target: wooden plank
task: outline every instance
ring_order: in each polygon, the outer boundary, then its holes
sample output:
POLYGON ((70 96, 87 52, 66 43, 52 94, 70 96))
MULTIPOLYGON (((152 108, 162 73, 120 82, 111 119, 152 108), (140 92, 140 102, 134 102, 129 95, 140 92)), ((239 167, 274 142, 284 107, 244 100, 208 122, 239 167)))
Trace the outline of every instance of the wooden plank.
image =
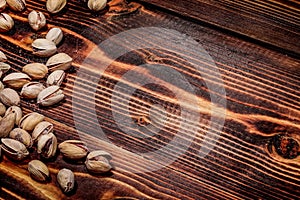
MULTIPOLYGON (((300 116, 299 68, 300 60, 203 26, 197 23, 185 20, 164 12, 145 9, 136 4, 128 4, 117 1, 118 6, 111 6, 109 13, 98 16, 92 16, 86 7, 77 1, 69 1, 67 10, 61 15, 47 16, 49 27, 57 26, 63 28, 65 35, 64 43, 59 48, 59 52, 65 52, 73 56, 75 71, 69 73, 62 87, 67 99, 58 106, 47 109, 41 108, 31 102, 22 100, 23 112, 37 111, 47 116, 47 120, 54 124, 59 143, 67 139, 82 139, 88 142, 90 148, 100 148, 111 152, 114 156, 112 163, 118 166, 112 173, 99 176, 90 175, 82 164, 67 163, 60 154, 55 161, 46 161, 52 175, 52 181, 47 184, 40 184, 30 178, 26 169, 28 161, 39 157, 34 151, 25 162, 16 163, 4 157, 0 163, 0 198, 13 199, 133 199, 298 199, 300 195, 298 188, 300 175, 298 147, 295 158, 290 149, 297 147, 290 140, 299 142, 300 116), (215 62, 223 80, 227 95, 216 92, 216 95, 227 99, 225 124, 221 131, 216 131, 211 142, 216 142, 215 147, 206 157, 202 158, 198 155, 211 123, 211 100, 207 83, 218 85, 216 74, 210 71, 210 63, 206 60, 199 59, 193 50, 195 43, 190 44, 191 48, 167 50, 163 44, 154 49, 144 49, 133 51, 119 58, 108 67, 99 81, 99 67, 105 61, 111 59, 110 49, 100 49, 99 57, 95 57, 96 65, 89 65, 83 62, 89 54, 98 44, 116 34, 135 28, 152 26, 168 28, 190 36, 201 44, 215 62), (200 110, 200 121, 181 121, 180 116, 182 108, 173 92, 182 88, 166 83, 160 87, 155 86, 140 87, 135 83, 126 82, 122 76, 135 68, 141 78, 153 80, 151 73, 146 73, 141 64, 162 64, 169 68, 177 71, 185 77, 195 89, 196 97, 200 104, 191 108, 200 110), (120 115, 126 118, 145 115, 151 106, 157 102, 168 111, 168 122, 161 132, 149 138, 134 137, 119 128, 112 113, 112 94, 117 83, 123 83, 124 89, 119 95, 120 115), (133 170, 144 167, 133 153, 151 152, 168 144, 177 135, 179 123, 184 123, 184 132, 181 136, 183 142, 188 141, 192 136, 191 130, 198 130, 188 150, 171 164, 153 172, 137 173, 126 172, 122 169, 133 170), (57 185, 55 176, 58 170, 65 167, 72 169, 75 173, 78 186, 75 194, 68 196, 62 194, 57 185), (208 71, 197 72, 181 55, 185 55, 206 66, 208 71), (125 111, 126 105, 124 100, 130 85, 137 89, 130 100, 131 116, 125 111), (97 138, 97 125, 100 125, 112 143, 123 148, 115 150, 109 142, 97 138), (78 131, 74 121, 74 112, 79 120, 83 131, 78 131), (88 106, 95 101, 96 119, 91 114, 95 108, 88 106), (88 96, 96 86, 95 99, 88 96), (77 72, 82 70, 82 74, 79 78, 77 72), (290 137, 287 141, 281 136, 290 137)), ((27 24, 27 15, 32 8, 47 13, 44 7, 46 1, 28 1, 28 11, 12 15, 16 22, 16 31, 0 35, 0 50, 5 52, 14 71, 20 71, 25 64, 35 61, 44 62, 47 60, 32 56, 30 47, 31 39, 45 33, 34 34, 27 24)), ((148 36, 134 41, 140 45, 153 42, 150 32, 148 36)), ((162 160, 172 157, 172 151, 165 154, 162 160)), ((116 41, 111 46, 127 44, 116 41)), ((184 145, 177 145, 177 149, 184 150, 184 145)), ((185 93, 189 98, 195 95, 185 93)), ((159 119, 159 112, 154 115, 159 119)), ((139 133, 143 134, 143 128, 139 133)))
POLYGON ((153 5, 155 10, 158 7, 174 13, 179 16, 185 17, 188 19, 194 19, 201 23, 201 22, 229 33, 230 34, 236 33, 238 37, 242 37, 244 39, 253 39, 265 46, 282 51, 286 50, 287 53, 299 55, 300 51, 300 34, 300 17, 299 13, 300 5, 298 1, 266 0, 268 1, 250 0, 227 0, 223 1, 211 0, 197 0, 177 1, 165 0, 167 1, 153 0, 138 0, 149 6, 153 5))

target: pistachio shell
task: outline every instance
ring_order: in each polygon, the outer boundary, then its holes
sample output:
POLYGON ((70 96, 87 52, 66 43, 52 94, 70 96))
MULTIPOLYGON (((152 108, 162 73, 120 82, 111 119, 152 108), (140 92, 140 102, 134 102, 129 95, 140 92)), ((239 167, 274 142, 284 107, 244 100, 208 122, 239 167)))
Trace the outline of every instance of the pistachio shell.
POLYGON ((9 106, 14 106, 12 105, 18 106, 20 103, 20 98, 18 94, 15 90, 8 88, 3 89, 0 93, 0 100, 4 105, 9 106))
POLYGON ((19 123, 19 128, 21 128, 27 131, 31 131, 34 130, 35 126, 39 123, 43 121, 45 117, 42 115, 38 113, 34 112, 28 114, 23 117, 22 118, 19 123))
POLYGON ((4 116, 6 112, 6 108, 4 104, 0 103, 0 116, 4 116))
POLYGON ((10 15, 3 13, 1 13, 0 16, 0 32, 7 32, 13 28, 14 24, 14 22, 10 15))
POLYGON ((59 150, 60 148, 60 153, 66 158, 72 160, 78 160, 86 157, 88 150, 86 143, 82 141, 78 140, 67 140, 58 145, 59 150))
POLYGON ((3 138, 1 139, 2 145, 2 149, 5 154, 6 155, 11 158, 15 160, 21 160, 25 158, 25 157, 29 155, 29 153, 25 146, 25 145, 18 141, 13 139, 7 138, 3 138))
POLYGON ((2 62, 0 62, 0 72, 1 70, 4 74, 5 73, 11 68, 9 64, 2 62))
POLYGON ((33 53, 34 55, 42 57, 49 57, 56 53, 57 52, 57 48, 54 42, 51 41, 46 39, 37 39, 32 42, 33 53))
POLYGON ((104 151, 94 151, 88 154, 88 155, 85 163, 87 170, 93 173, 105 173, 111 170, 112 168, 112 167, 109 162, 109 159, 111 159, 111 155, 108 153, 104 151))
POLYGON ((7 137, 12 129, 14 128, 15 121, 16 115, 15 113, 11 113, 7 115, 2 118, 0 122, 0 138, 5 137, 7 137))
POLYGON ((60 186, 60 187, 64 193, 68 193, 72 191, 74 188, 75 182, 75 178, 74 174, 71 170, 67 169, 63 168, 65 169, 60 170, 57 175, 57 180, 60 186))
POLYGON ((29 82, 30 82, 31 78, 26 74, 24 73, 14 72, 16 73, 11 73, 4 77, 3 79, 3 83, 9 87, 13 89, 18 89, 24 87, 22 86, 29 82))
MULTIPOLYGON (((0 52, 0 62, 6 62, 7 60, 7 58, 5 54, 1 51, 0 52)), ((1 1, 2 1, 4 0, 0 0, 0 8, 1 6, 1 1)), ((1 72, 1 68, 0 70, 1 72)))
POLYGON ((40 182, 44 182, 49 180, 50 178, 50 173, 47 166, 42 162, 38 160, 33 160, 28 163, 28 170, 32 179, 33 179, 40 182))
POLYGON ((106 7, 107 3, 107 0, 88 0, 88 8, 93 11, 98 11, 102 10, 106 7))
POLYGON ((65 53, 59 53, 49 58, 46 64, 46 66, 51 70, 49 71, 62 70, 67 70, 71 67, 73 59, 67 54, 65 53))
POLYGON ((36 126, 32 133, 32 138, 35 143, 42 135, 46 135, 52 132, 53 130, 53 124, 49 122, 45 121, 43 121, 36 125, 36 126))
POLYGON ((55 156, 57 148, 57 140, 56 136, 52 133, 48 133, 50 134, 40 136, 39 140, 38 138, 37 151, 40 155, 41 153, 41 156, 47 159, 55 156))
POLYGON ((33 143, 32 139, 30 135, 27 131, 24 130, 19 128, 17 128, 13 129, 9 134, 9 137, 18 141, 24 144, 27 148, 31 148, 33 143))
POLYGON ((7 4, 11 10, 20 12, 24 10, 26 8, 26 4, 25 0, 6 0, 7 4))
POLYGON ((29 13, 28 18, 29 23, 33 30, 37 31, 44 27, 46 24, 46 18, 42 12, 36 11, 34 10, 29 13))
POLYGON ((15 113, 16 114, 15 125, 18 125, 22 117, 23 113, 21 108, 17 106, 13 106, 9 107, 6 111, 5 116, 6 116, 11 113, 15 113))
POLYGON ((30 82, 26 84, 25 84, 22 89, 20 94, 23 98, 30 99, 36 99, 39 93, 44 89, 46 88, 41 83, 37 82, 30 82))
MULTIPOLYGON (((4 10, 5 9, 7 5, 6 0, 0 0, 0 12, 4 10)), ((0 60, 1 60, 1 59, 0 58, 0 60)))
POLYGON ((60 12, 65 6, 67 2, 67 0, 47 0, 46 5, 46 7, 49 12, 54 14, 60 12))
POLYGON ((51 86, 53 85, 60 86, 62 83, 65 77, 66 73, 62 70, 56 70, 52 72, 48 77, 46 82, 47 86, 51 86))
POLYGON ((64 99, 64 95, 62 91, 58 86, 51 86, 45 89, 40 92, 37 98, 37 103, 43 106, 51 106, 58 103, 62 100, 64 99))
POLYGON ((32 64, 28 64, 23 67, 22 71, 27 74, 33 79, 37 80, 42 79, 46 76, 48 72, 48 68, 44 64, 40 63, 30 63, 32 64))
POLYGON ((56 27, 55 28, 51 28, 48 33, 47 32, 46 39, 47 39, 53 42, 57 45, 62 41, 63 37, 63 33, 61 29, 56 27))
MULTIPOLYGON (((0 80, 0 93, 4 88, 4 86, 2 82, 0 80)), ((0 76, 2 73, 0 70, 0 72, 0 76)), ((1 79, 1 76, 0 77, 1 79)))

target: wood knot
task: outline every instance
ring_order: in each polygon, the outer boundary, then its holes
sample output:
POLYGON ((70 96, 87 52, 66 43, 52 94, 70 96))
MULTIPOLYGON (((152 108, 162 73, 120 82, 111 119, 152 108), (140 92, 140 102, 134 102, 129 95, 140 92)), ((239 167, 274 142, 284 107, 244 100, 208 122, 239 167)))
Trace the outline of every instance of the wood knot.
POLYGON ((134 119, 135 123, 140 126, 146 126, 150 124, 151 122, 150 118, 148 116, 142 115, 144 116, 135 116, 134 119))
POLYGON ((277 154, 286 159, 293 159, 299 156, 300 154, 300 148, 299 141, 291 136, 287 135, 282 135, 282 134, 280 135, 276 135, 273 139, 272 143, 277 153, 277 154))

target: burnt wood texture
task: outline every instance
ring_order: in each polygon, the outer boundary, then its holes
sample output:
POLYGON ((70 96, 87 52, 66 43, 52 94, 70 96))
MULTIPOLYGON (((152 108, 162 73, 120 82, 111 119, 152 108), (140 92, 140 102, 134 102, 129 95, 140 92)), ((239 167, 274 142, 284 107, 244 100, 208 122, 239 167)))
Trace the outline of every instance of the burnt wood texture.
MULTIPOLYGON (((42 108, 30 101, 22 100, 21 105, 25 114, 34 111, 45 115, 47 121, 53 122, 59 143, 68 139, 82 139, 88 143, 90 149, 103 149, 113 154, 112 164, 116 166, 112 172, 104 175, 90 175, 82 163, 71 163, 63 159, 59 154, 55 160, 45 161, 51 171, 51 180, 48 184, 39 183, 31 179, 27 170, 29 160, 39 158, 34 149, 28 158, 24 161, 17 163, 2 156, 0 164, 0 199, 299 199, 300 169, 300 68, 299 5, 298 1, 247 1, 210 1, 206 0, 170 1, 147 0, 131 1, 115 0, 109 2, 109 6, 104 13, 91 13, 83 1, 69 0, 65 10, 57 15, 50 15, 45 8, 45 0, 28 0, 26 12, 18 13, 8 11, 15 21, 15 28, 7 34, 0 34, 0 50, 6 54, 13 71, 20 71, 24 65, 33 62, 44 62, 48 59, 33 57, 30 43, 36 38, 44 36, 50 27, 61 27, 65 35, 63 43, 58 47, 58 52, 66 52, 74 58, 73 69, 67 73, 67 78, 61 86, 67 98, 59 105, 49 108, 42 108), (123 31, 146 27, 158 27, 174 30, 191 38, 202 46, 214 62, 221 78, 210 68, 212 63, 208 60, 199 58, 193 49, 198 44, 192 43, 186 48, 169 50, 163 44, 156 44, 156 48, 146 48, 131 51, 116 59, 103 72, 98 68, 111 60, 110 49, 98 49, 98 56, 91 57, 90 53, 102 42, 123 31), (144 69, 143 64, 159 64, 176 71, 184 77, 194 89, 193 94, 165 80, 156 80, 163 85, 149 84, 141 86, 123 79, 127 72, 132 71, 143 80, 152 80, 161 79, 144 69), (175 146, 174 149, 185 151, 175 161, 154 171, 136 173, 132 171, 147 169, 147 158, 142 158, 139 154, 155 151, 167 145, 176 137, 180 127, 184 127, 180 139, 184 144, 175 146), (113 105, 117 105, 119 115, 138 125, 137 134, 146 134, 146 127, 154 122, 163 128, 155 134, 144 137, 136 137, 127 133, 116 122, 112 111, 113 105), (56 174, 60 168, 68 168, 74 171, 76 178, 76 191, 72 194, 66 195, 62 193, 56 181, 56 174), (48 27, 38 32, 31 31, 27 19, 28 14, 32 9, 45 12, 48 27), (224 124, 221 128, 212 130, 212 137, 207 141, 212 147, 206 156, 199 156, 209 130, 217 118, 222 118, 217 112, 224 113, 224 124), (184 106, 192 105, 191 112, 200 114, 197 122, 188 117, 181 118, 184 106), (197 107, 188 101, 182 104, 173 91, 178 91, 187 98, 197 99, 197 107), (203 67, 201 73, 183 57, 187 57, 203 67), (97 137, 99 125, 109 140, 102 140, 97 137), (154 105, 159 105, 155 111, 149 120, 149 110, 154 105), (209 84, 225 89, 210 91, 209 84), (166 119, 162 119, 162 109, 166 112, 166 119), (212 102, 212 93, 219 101, 212 102), (186 150, 184 145, 186 141, 191 141, 186 150), (86 63, 88 56, 94 65, 86 63), (97 118, 91 117, 94 110, 97 118), (121 87, 115 95, 116 87, 121 87), (221 99, 226 99, 226 107, 221 99), (212 112, 213 108, 218 109, 216 113, 212 112), (129 88, 135 89, 132 94, 129 88), (77 120, 75 124, 74 114, 77 120)), ((137 32, 135 44, 141 46, 152 43, 155 33, 151 33, 146 37, 139 37, 137 32)), ((161 159, 173 158, 175 152, 169 151, 161 159)), ((127 43, 120 43, 113 41, 115 45, 127 47, 127 43)), ((155 167, 160 164, 148 162, 155 167)), ((126 124, 122 124, 126 128, 131 128, 126 124)), ((168 37, 173 38, 171 31, 168 37)))

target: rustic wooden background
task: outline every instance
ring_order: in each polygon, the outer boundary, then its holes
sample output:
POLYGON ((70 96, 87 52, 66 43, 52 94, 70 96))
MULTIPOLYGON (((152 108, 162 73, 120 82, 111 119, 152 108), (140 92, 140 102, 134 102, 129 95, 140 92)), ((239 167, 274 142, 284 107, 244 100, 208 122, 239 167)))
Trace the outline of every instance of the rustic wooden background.
MULTIPOLYGON (((10 13, 16 22, 15 29, 6 34, 0 34, 0 50, 5 52, 14 71, 18 71, 26 64, 34 61, 45 62, 47 59, 38 59, 32 55, 30 45, 33 39, 44 35, 49 28, 56 26, 61 27, 66 35, 64 41, 57 51, 69 53, 74 59, 74 69, 68 75, 62 87, 66 95, 66 100, 58 106, 47 109, 40 108, 31 102, 21 101, 25 112, 36 111, 45 115, 49 121, 53 122, 59 142, 68 139, 85 138, 91 148, 102 148, 109 151, 114 155, 113 164, 120 166, 108 174, 99 176, 89 175, 82 164, 74 164, 67 162, 59 155, 55 161, 46 161, 52 174, 52 183, 45 184, 37 183, 30 178, 26 169, 29 160, 38 157, 34 152, 25 162, 15 163, 3 157, 0 163, 0 199, 299 199, 300 169, 300 139, 299 135, 300 123, 300 11, 299 1, 289 0, 268 0, 264 1, 236 0, 198 0, 176 1, 143 0, 131 1, 115 0, 109 2, 109 7, 105 13, 95 14, 90 12, 81 0, 69 0, 66 9, 57 15, 49 15, 45 8, 45 0, 31 1, 27 0, 27 10, 21 13, 10 13), (149 138, 135 138, 123 132, 116 125, 112 115, 110 102, 115 85, 122 80, 122 74, 145 63, 162 64, 178 71, 195 87, 201 113, 200 122, 185 122, 198 129, 194 139, 187 152, 173 163, 156 171, 144 173, 123 172, 122 168, 133 169, 140 166, 132 156, 124 157, 122 153, 110 148, 111 144, 93 137, 96 125, 99 124, 112 143, 122 148, 123 152, 150 152, 164 146, 175 136, 178 129, 180 106, 170 87, 158 87, 149 85, 138 89, 132 97, 130 107, 132 120, 142 116, 147 116, 147 111, 153 103, 161 104, 168 113, 170 120, 160 133, 149 138), (210 124, 210 101, 209 92, 201 75, 193 73, 191 66, 173 52, 157 49, 144 49, 128 53, 111 64, 97 83, 93 81, 99 74, 96 68, 81 64, 94 47, 106 39, 125 30, 149 26, 162 27, 176 30, 191 37, 202 45, 216 63, 223 79, 227 102, 225 124, 221 132, 214 133, 220 136, 213 150, 204 158, 199 158, 198 154, 210 124), (56 182, 55 174, 63 167, 71 168, 75 173, 77 181, 76 193, 67 196, 61 193, 56 182), (34 34, 27 23, 27 15, 33 9, 42 11, 47 15, 48 28, 34 34), (94 101, 82 95, 97 86, 96 99, 97 120, 88 117, 93 109, 84 103, 94 101), (77 132, 73 118, 74 111, 85 130, 77 132), (74 86, 78 69, 83 69, 82 80, 74 86), (83 102, 72 110, 72 95, 83 102)), ((97 58, 100 62, 109 58, 105 53, 97 58)), ((190 133, 187 129, 183 139, 188 139, 190 133)), ((151 74, 139 73, 146 78, 151 74)), ((141 38, 137 43, 148 42, 141 38)), ((213 73, 209 81, 215 81, 213 73)), ((126 107, 120 100, 120 107, 126 107)))

